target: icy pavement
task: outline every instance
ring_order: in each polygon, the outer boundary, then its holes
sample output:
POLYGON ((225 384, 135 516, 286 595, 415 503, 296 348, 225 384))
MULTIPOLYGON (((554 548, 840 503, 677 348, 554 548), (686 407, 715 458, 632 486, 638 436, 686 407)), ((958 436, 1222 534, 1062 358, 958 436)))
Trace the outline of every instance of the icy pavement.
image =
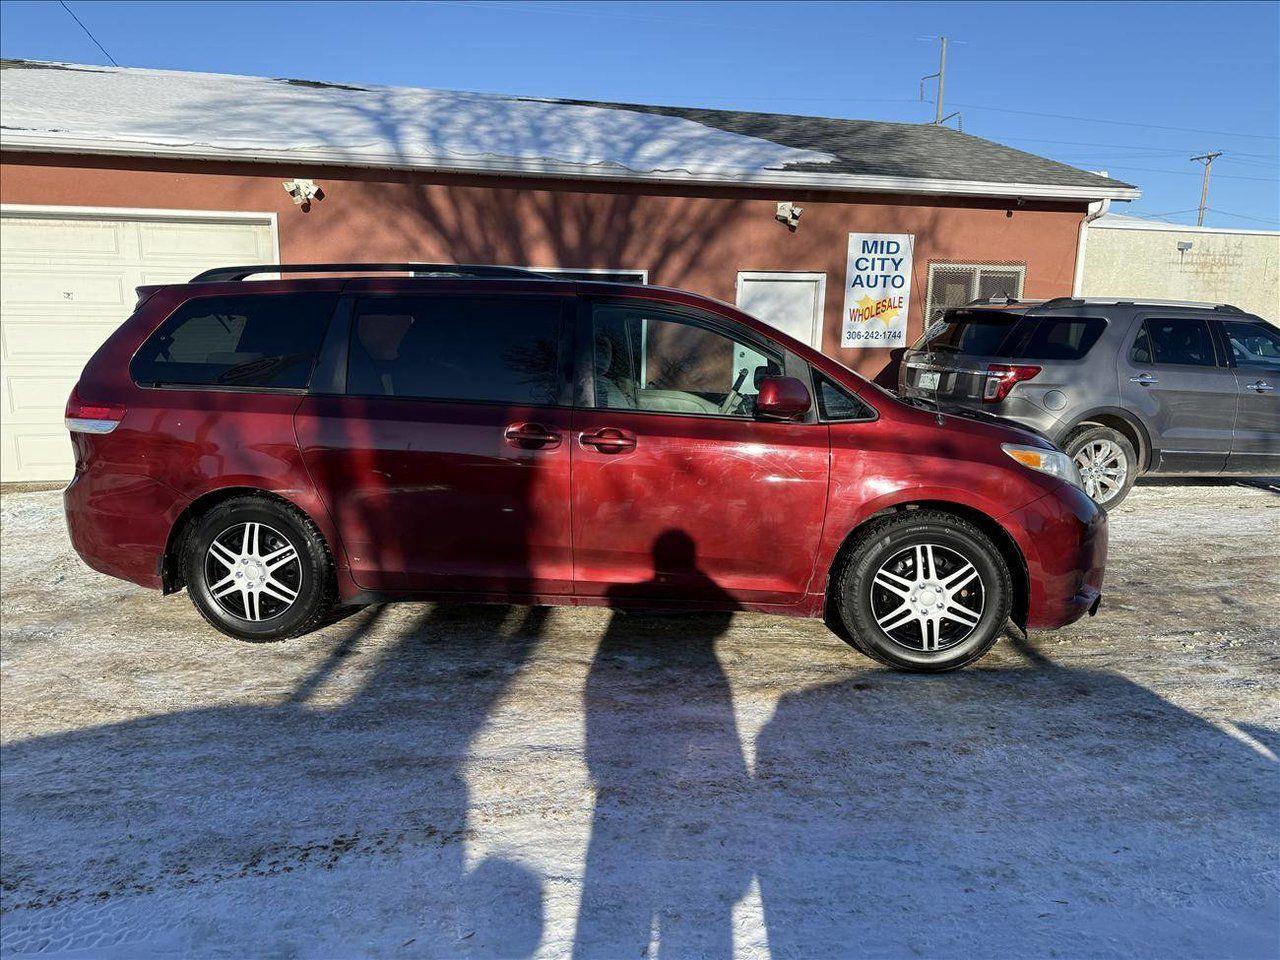
POLYGON ((214 636, 181 596, 168 599, 91 573, 69 551, 56 494, 6 494, 2 506, 2 882, 0 949, 6 956, 415 957, 419 956, 744 957, 1274 957, 1280 949, 1277 840, 1280 824, 1280 493, 1236 486, 1140 487, 1112 519, 1112 559, 1102 613, 1061 632, 1006 639, 979 667, 937 678, 896 675, 861 658, 815 623, 760 616, 611 616, 608 611, 402 605, 364 611, 303 640, 255 648, 214 636))

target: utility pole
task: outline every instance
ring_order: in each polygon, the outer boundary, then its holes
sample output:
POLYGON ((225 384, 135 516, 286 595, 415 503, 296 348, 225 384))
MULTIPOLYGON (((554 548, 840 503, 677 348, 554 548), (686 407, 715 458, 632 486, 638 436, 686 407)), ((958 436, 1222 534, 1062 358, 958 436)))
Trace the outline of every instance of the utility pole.
POLYGON ((934 124, 941 124, 943 116, 943 107, 945 87, 946 61, 948 39, 944 35, 940 40, 940 64, 937 76, 938 84, 934 124))
MULTIPOLYGON (((917 38, 921 39, 938 39, 940 43, 940 59, 938 72, 921 78, 920 83, 920 99, 924 101, 924 86, 926 81, 930 79, 937 79, 937 94, 935 104, 935 114, 934 125, 940 125, 953 118, 961 117, 959 112, 944 116, 944 103, 947 55, 949 41, 946 36, 934 38, 917 38)), ((959 122, 961 131, 963 128, 963 122, 962 117, 959 122)))
POLYGON ((1190 158, 1191 162, 1203 162, 1204 168, 1202 182, 1202 191, 1199 206, 1197 221, 1197 226, 1203 226, 1203 222, 1207 203, 1208 190, 1211 166, 1214 160, 1222 154, 1221 150, 1190 158))

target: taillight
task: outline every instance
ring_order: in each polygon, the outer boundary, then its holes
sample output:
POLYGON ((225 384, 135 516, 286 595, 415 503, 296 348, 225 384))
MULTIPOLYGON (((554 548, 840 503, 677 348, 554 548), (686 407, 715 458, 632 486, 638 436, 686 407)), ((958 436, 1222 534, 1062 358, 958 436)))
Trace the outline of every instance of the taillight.
POLYGON ((68 431, 95 434, 107 434, 115 429, 123 418, 126 409, 122 406, 85 403, 79 397, 74 388, 67 402, 65 414, 65 423, 68 431))
POLYGON ((982 398, 984 402, 999 402, 1006 398, 1011 390, 1017 383, 1032 379, 1040 373, 1042 368, 1034 365, 1020 365, 990 364, 987 368, 987 375, 982 398))

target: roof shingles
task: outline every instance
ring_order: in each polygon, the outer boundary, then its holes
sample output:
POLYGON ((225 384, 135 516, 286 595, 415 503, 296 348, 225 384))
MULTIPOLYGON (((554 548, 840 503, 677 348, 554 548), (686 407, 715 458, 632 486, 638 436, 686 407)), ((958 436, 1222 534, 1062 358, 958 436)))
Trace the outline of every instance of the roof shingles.
POLYGON ((910 189, 917 180, 924 191, 1012 195, 1029 186, 1042 190, 1036 195, 1091 199, 1137 192, 1130 185, 941 126, 662 106, 488 95, 424 89, 371 87, 293 80, 5 60, 3 149, 240 159, 297 159, 311 162, 573 176, 780 184, 831 189, 910 189))

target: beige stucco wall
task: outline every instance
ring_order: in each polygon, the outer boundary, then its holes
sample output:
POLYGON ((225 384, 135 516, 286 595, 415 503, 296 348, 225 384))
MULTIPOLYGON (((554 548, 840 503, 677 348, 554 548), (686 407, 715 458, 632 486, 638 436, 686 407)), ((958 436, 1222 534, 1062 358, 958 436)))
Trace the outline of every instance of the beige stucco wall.
POLYGON ((1088 228, 1081 291, 1083 296, 1117 296, 1230 303, 1274 322, 1280 322, 1280 233, 1237 232, 1190 229, 1128 229, 1093 225, 1088 228), (1191 248, 1180 254, 1178 241, 1192 243, 1191 248))

